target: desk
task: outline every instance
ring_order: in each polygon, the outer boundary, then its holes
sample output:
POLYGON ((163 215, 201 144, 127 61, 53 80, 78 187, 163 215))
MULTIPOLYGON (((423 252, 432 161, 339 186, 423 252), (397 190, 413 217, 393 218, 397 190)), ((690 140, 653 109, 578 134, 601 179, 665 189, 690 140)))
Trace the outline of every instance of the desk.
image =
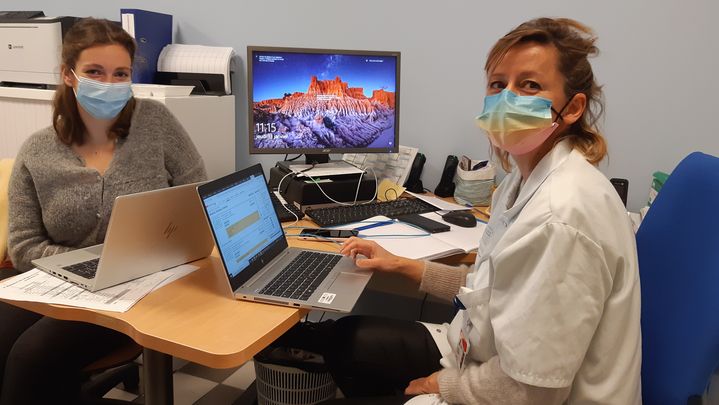
MULTIPOLYGON (((307 310, 234 300, 232 296, 220 258, 214 255, 196 262, 200 269, 146 296, 127 312, 119 313, 31 302, 5 301, 11 304, 28 310, 58 319, 82 321, 100 325, 126 334, 144 347, 145 403, 149 405, 160 404, 171 404, 173 400, 172 369, 172 355, 213 368, 225 368, 236 367, 244 363, 288 330, 306 314, 307 310)), ((339 250, 338 245, 325 242, 305 241, 290 237, 289 242, 291 246, 328 251, 339 250)), ((396 293, 411 289, 414 295, 418 291, 408 283, 400 284, 397 277, 388 275, 393 282, 388 289, 396 293)), ((469 260, 466 254, 445 258, 443 262, 455 264, 469 260)), ((308 220, 302 220, 296 226, 312 227, 317 225, 308 220)), ((288 229, 288 234, 295 233, 288 229)))
POLYGON ((7 301, 12 304, 53 318, 89 322, 121 332, 129 336, 145 348, 143 355, 146 389, 145 404, 172 403, 172 384, 171 355, 214 368, 225 368, 236 367, 244 363, 290 328, 306 314, 305 310, 235 300, 231 295, 220 259, 216 255, 193 263, 201 267, 197 271, 160 289, 145 297, 126 313, 120 313, 27 302, 7 301))

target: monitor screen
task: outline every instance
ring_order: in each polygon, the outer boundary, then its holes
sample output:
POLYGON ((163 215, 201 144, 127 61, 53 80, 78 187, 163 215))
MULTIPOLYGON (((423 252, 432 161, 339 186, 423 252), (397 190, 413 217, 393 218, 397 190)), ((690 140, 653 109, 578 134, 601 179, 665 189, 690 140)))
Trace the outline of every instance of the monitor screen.
POLYGON ((286 48, 248 47, 248 92, 250 153, 301 153, 310 154, 360 152, 397 152, 399 131, 399 94, 400 52, 356 51, 286 48))

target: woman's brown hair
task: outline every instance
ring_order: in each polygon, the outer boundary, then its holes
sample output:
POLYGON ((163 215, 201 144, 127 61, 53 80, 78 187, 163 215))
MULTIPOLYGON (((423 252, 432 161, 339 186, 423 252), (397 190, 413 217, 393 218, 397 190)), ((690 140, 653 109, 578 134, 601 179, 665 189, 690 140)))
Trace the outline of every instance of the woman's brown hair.
MULTIPOLYGON (((74 24, 64 36, 61 58, 61 65, 63 73, 67 73, 70 69, 74 69, 81 52, 91 47, 107 45, 119 45, 125 48, 133 62, 136 46, 133 38, 118 25, 105 19, 85 18, 74 24)), ((66 85, 62 79, 53 98, 53 126, 59 139, 66 145, 76 144, 81 146, 85 140, 85 127, 79 114, 75 94, 72 87, 66 85)), ((110 138, 119 138, 127 136, 135 103, 134 98, 131 98, 118 116, 108 134, 110 138)))
MULTIPOLYGON (((551 45, 557 49, 559 57, 559 70, 565 79, 564 90, 568 98, 581 93, 587 97, 587 107, 581 118, 571 125, 567 132, 554 141, 556 142, 567 138, 572 147, 579 150, 589 162, 596 165, 607 155, 607 145, 596 124, 604 111, 603 93, 596 81, 588 57, 597 55, 599 51, 595 45, 596 37, 591 29, 573 19, 559 18, 538 18, 521 24, 498 41, 490 51, 484 68, 488 75, 498 65, 509 50, 517 44, 529 42, 551 45)), ((504 169, 508 171, 511 167, 507 152, 495 148, 504 169)))

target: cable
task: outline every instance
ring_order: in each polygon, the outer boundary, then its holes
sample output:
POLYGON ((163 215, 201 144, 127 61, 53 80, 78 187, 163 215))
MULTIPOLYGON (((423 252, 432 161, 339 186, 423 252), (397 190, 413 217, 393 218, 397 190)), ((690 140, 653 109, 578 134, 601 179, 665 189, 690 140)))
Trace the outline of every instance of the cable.
MULTIPOLYGON (((290 213, 295 217, 295 222, 291 225, 295 225, 300 219, 298 215, 288 208, 283 204, 282 203, 283 208, 290 213)), ((281 178, 281 179, 278 183, 277 191, 281 193, 281 184, 284 179, 288 176, 292 174, 294 172, 290 172, 281 178)))
POLYGON ((378 179, 376 173, 372 167, 366 167, 372 171, 375 182, 375 192, 371 200, 366 203, 370 203, 372 202, 376 199, 378 191, 378 179))
POLYGON ((387 195, 388 192, 391 191, 394 193, 394 197, 393 200, 397 200, 399 199, 399 195, 398 195, 396 190, 392 188, 387 188, 384 193, 384 197, 385 201, 390 201, 390 199, 387 195))
POLYGON ((286 193, 286 190, 283 191, 281 187, 281 185, 284 180, 284 179, 293 174, 294 174, 294 172, 290 172, 281 178, 281 179, 278 183, 277 189, 282 195, 285 191, 286 193))
MULTIPOLYGON (((357 236, 364 239, 375 238, 391 238, 404 237, 408 238, 415 237, 424 237, 432 235, 422 228, 416 225, 404 222, 401 223, 417 229, 423 232, 420 234, 391 234, 369 235, 364 236, 360 234, 357 236)), ((371 221, 374 222, 381 222, 379 221, 371 221)), ((380 221, 383 222, 385 221, 380 221)))
MULTIPOLYGON (((311 166, 311 167, 298 171, 291 171, 281 178, 281 179, 278 183, 278 191, 280 191, 283 195, 287 190, 282 191, 281 187, 282 180, 283 182, 286 177, 287 177, 291 175, 297 176, 297 175, 308 171, 313 169, 315 166, 314 162, 311 166)), ((304 175, 308 177, 310 176, 304 175)))
POLYGON ((290 225, 296 225, 299 221, 300 219, 298 215, 283 204, 283 208, 290 213, 295 217, 295 221, 290 225))
MULTIPOLYGON (((304 176, 308 177, 318 188, 326 198, 335 203, 341 205, 349 206, 356 205, 361 184, 362 179, 365 172, 363 171, 359 178, 356 190, 354 201, 351 203, 341 202, 334 199, 327 194, 322 188, 319 182, 314 178, 306 174, 304 176)), ((367 167, 372 171, 375 181, 375 191, 372 199, 367 202, 372 202, 376 198, 378 185, 377 184, 377 177, 373 169, 367 167)))

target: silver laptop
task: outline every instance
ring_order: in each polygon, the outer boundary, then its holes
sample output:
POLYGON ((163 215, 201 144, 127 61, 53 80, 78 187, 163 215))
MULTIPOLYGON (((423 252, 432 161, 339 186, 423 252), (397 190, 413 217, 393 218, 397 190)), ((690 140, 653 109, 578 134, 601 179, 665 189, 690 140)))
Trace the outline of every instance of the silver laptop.
POLYGON ((197 183, 116 197, 111 215, 104 244, 94 246, 33 260, 32 263, 40 269, 91 291, 95 291, 208 256, 211 252, 214 244, 206 223, 196 191, 197 183))
POLYGON ((230 287, 236 298, 288 306, 344 312, 350 312, 370 279, 372 273, 357 268, 352 260, 339 254, 293 248, 289 248, 286 238, 272 203, 261 165, 257 165, 201 185, 197 189, 225 269, 230 287))

